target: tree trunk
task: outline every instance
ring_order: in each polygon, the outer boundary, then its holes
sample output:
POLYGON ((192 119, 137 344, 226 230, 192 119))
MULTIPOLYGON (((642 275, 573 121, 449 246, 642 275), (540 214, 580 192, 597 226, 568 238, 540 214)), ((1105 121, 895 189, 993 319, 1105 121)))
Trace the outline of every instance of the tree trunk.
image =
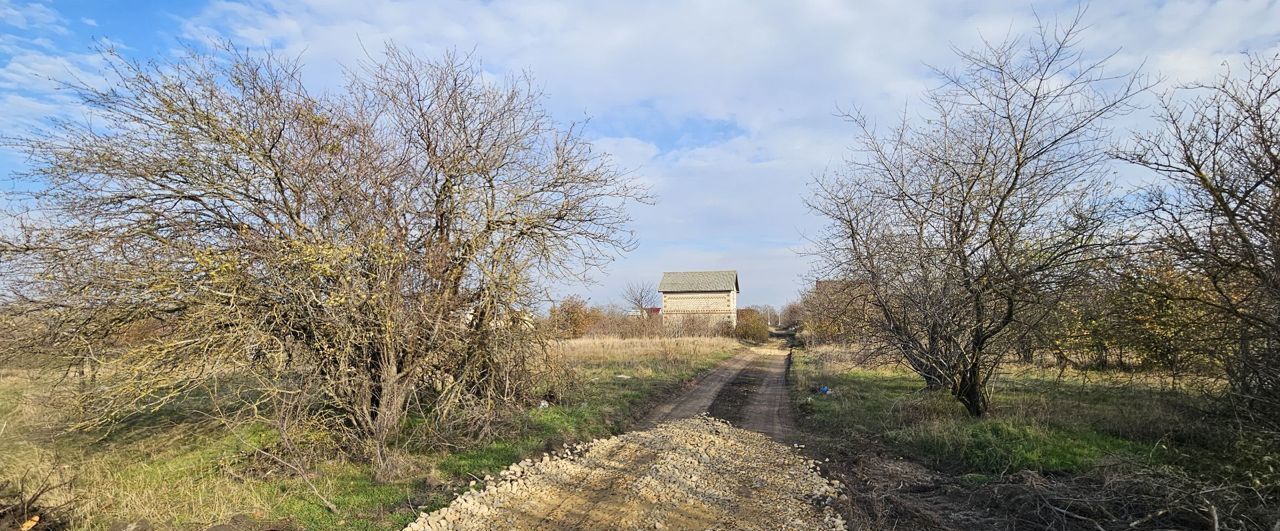
POLYGON ((379 374, 374 375, 375 381, 370 403, 370 417, 372 422, 369 428, 368 441, 370 457, 373 465, 373 478, 375 482, 382 483, 394 479, 398 468, 388 443, 402 426, 411 389, 404 379, 399 378, 394 361, 384 360, 377 368, 379 374))
POLYGON ((966 408, 970 415, 976 418, 981 417, 988 411, 989 405, 981 384, 981 373, 978 364, 974 363, 969 366, 962 374, 958 383, 953 389, 953 394, 966 408))
POLYGON ((947 387, 943 371, 934 364, 929 361, 926 356, 922 356, 918 354, 910 353, 905 355, 907 362, 917 374, 924 380, 925 386, 925 390, 941 390, 947 387))

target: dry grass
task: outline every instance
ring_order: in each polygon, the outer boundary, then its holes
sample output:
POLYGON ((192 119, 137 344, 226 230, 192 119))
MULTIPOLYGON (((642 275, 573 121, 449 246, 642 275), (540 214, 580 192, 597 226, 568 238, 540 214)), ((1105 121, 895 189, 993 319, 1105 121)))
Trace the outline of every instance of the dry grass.
POLYGON ((1145 461, 1199 466, 1220 460, 1230 448, 1229 426, 1210 415, 1208 400, 1196 390, 1171 387, 1167 378, 1154 374, 1088 372, 1010 363, 1004 366, 992 389, 992 412, 982 419, 970 419, 958 402, 945 393, 922 393, 923 382, 908 367, 892 364, 866 366, 859 358, 835 348, 811 348, 798 361, 797 380, 804 388, 828 384, 835 392, 829 397, 802 396, 803 406, 824 422, 850 430, 886 437, 902 448, 912 448, 919 457, 969 470, 1000 471, 1010 466, 998 446, 1008 444, 1011 453, 1029 452, 1030 456, 1014 455, 1014 469, 1081 471, 1102 462, 1102 457, 1116 454, 1145 461), (960 455, 966 445, 972 447, 973 455, 960 455), (1055 447, 1064 455, 1053 455, 1055 447))
POLYGON ((70 487, 57 489, 41 498, 41 505, 50 506, 74 500, 68 509, 77 528, 106 529, 116 524, 146 519, 159 528, 201 529, 239 514, 292 519, 305 528, 393 529, 417 515, 405 503, 411 497, 426 504, 448 502, 447 493, 421 493, 421 482, 453 484, 501 468, 551 442, 594 437, 620 429, 655 398, 730 355, 740 344, 725 338, 673 338, 629 339, 594 337, 554 343, 548 359, 566 378, 570 388, 552 407, 531 410, 508 437, 479 446, 411 455, 416 469, 439 477, 429 481, 416 478, 385 485, 374 485, 362 464, 337 460, 317 466, 312 482, 344 512, 335 516, 321 509, 301 481, 287 475, 261 477, 244 470, 249 445, 269 442, 273 436, 267 429, 249 429, 234 436, 196 413, 202 404, 190 401, 133 420, 107 433, 69 433, 64 430, 72 419, 59 408, 50 391, 61 375, 37 368, 0 367, 0 482, 53 473, 53 481, 72 480, 70 487))
POLYGON ((267 510, 271 501, 245 484, 223 473, 218 462, 241 451, 238 439, 230 435, 214 436, 210 426, 167 419, 148 425, 121 426, 116 432, 87 434, 64 432, 68 420, 49 393, 49 374, 37 369, 0 369, 0 474, 0 480, 16 481, 23 476, 54 472, 55 477, 71 480, 69 487, 55 490, 46 496, 48 502, 59 504, 71 501, 72 515, 83 527, 105 528, 114 520, 122 521, 146 518, 163 527, 187 527, 224 518, 233 514, 267 510))
POLYGON ((698 366, 706 362, 709 357, 720 357, 741 345, 735 340, 719 337, 647 338, 588 337, 559 341, 553 345, 550 353, 552 361, 566 366, 605 365, 620 367, 627 367, 652 373, 663 368, 698 366))

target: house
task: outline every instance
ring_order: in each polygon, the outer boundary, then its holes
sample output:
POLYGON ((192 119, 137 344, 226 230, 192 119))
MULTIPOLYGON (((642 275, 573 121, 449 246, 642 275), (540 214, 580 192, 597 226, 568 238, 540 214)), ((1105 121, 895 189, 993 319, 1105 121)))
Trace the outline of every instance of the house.
POLYGON ((661 307, 645 307, 642 312, 640 309, 629 309, 625 311, 625 315, 632 317, 640 317, 653 318, 659 316, 661 312, 661 307))
POLYGON ((710 327, 722 322, 728 322, 730 326, 736 326, 736 315, 737 299, 739 291, 737 271, 697 271, 695 272, 664 272, 658 290, 662 296, 662 307, 661 314, 664 326, 671 325, 678 325, 694 320, 705 322, 710 327))

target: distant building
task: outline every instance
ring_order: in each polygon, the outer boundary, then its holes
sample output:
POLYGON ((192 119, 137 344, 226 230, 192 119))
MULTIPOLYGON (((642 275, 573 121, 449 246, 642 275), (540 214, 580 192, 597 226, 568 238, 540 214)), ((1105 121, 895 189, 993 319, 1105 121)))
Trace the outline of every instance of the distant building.
POLYGON ((736 326, 736 315, 737 299, 739 291, 737 271, 698 271, 696 272, 665 272, 657 290, 662 294, 662 304, 661 314, 664 325, 676 325, 695 319, 712 326, 721 322, 727 322, 732 326, 736 326))
POLYGON ((625 315, 632 317, 641 317, 652 318, 660 315, 662 308, 658 307, 646 307, 642 310, 633 308, 625 310, 625 315))

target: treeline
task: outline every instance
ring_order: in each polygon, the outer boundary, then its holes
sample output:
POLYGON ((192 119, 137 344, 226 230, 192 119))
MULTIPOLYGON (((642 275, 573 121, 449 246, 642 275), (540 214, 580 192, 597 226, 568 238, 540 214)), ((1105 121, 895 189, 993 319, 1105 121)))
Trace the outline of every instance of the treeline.
POLYGON ((991 386, 1003 364, 1014 360, 1100 370, 1152 370, 1212 391, 1244 428, 1280 433, 1280 57, 1250 56, 1244 66, 1192 85, 1164 90, 1138 73, 1116 74, 1104 60, 1090 60, 1078 49, 1082 30, 1078 20, 962 54, 959 68, 937 72, 945 83, 923 95, 924 106, 886 130, 856 112, 845 115, 860 133, 854 153, 842 170, 817 178, 807 204, 829 223, 817 240, 817 281, 800 302, 807 335, 814 340, 853 342, 867 355, 902 361, 920 375, 923 386, 949 391, 976 417, 989 411, 991 386), (1154 129, 1131 136, 1115 133, 1119 120, 1136 112, 1154 114, 1154 129), (1119 171, 1128 179, 1152 183, 1136 191, 1119 189, 1114 181, 1119 171), (1137 106, 1146 94, 1158 97, 1155 107, 1137 106))
POLYGON ((555 337, 569 339, 594 336, 630 338, 679 337, 729 337, 761 343, 769 338, 770 317, 776 321, 778 314, 771 306, 765 305, 736 310, 737 322, 734 326, 725 321, 686 316, 677 322, 665 322, 654 306, 656 297, 637 299, 634 295, 633 288, 629 287, 623 298, 630 301, 627 307, 615 305, 592 305, 585 299, 576 295, 565 297, 551 306, 541 321, 541 327, 552 332, 555 337))

